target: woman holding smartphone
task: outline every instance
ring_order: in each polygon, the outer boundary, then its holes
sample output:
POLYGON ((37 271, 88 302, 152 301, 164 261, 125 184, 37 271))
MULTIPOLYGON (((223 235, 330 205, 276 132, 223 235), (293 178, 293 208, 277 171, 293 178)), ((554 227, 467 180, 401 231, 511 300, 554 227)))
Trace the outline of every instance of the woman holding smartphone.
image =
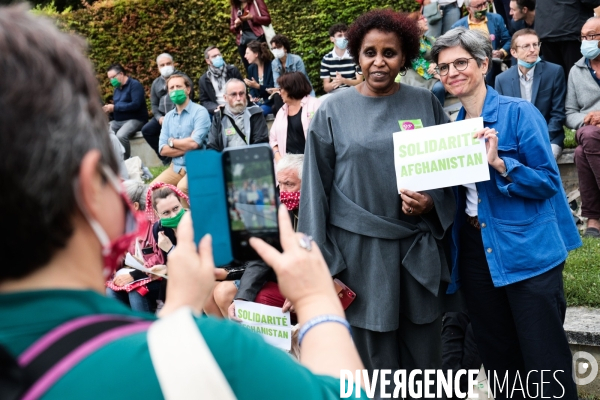
POLYGON ((254 0, 250 1, 244 0, 230 0, 231 10, 230 31, 236 35, 236 43, 238 46, 238 51, 247 72, 250 63, 245 59, 247 45, 252 41, 256 40, 262 43, 266 41, 264 33, 263 26, 271 24, 271 18, 267 7, 264 0, 254 0))

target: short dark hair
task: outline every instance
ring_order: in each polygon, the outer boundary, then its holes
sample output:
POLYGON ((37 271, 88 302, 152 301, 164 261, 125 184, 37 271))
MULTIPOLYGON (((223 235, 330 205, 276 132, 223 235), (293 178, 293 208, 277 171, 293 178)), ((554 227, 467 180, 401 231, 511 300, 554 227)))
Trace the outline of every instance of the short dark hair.
POLYGON ((291 53, 291 44, 289 39, 285 36, 281 34, 277 34, 272 38, 270 43, 273 44, 273 43, 278 46, 282 46, 286 49, 287 53, 291 53))
POLYGON ((113 63, 115 64, 112 64, 108 67, 107 72, 114 71, 118 74, 118 73, 122 73, 125 74, 125 70, 122 65, 118 63, 113 63))
POLYGON ((539 40, 539 35, 537 34, 535 30, 529 28, 525 28, 520 30, 519 30, 514 33, 511 39, 511 49, 516 49, 516 39, 519 37, 526 35, 534 35, 538 37, 539 40))
POLYGON ((536 4, 536 0, 515 0, 517 4, 517 6, 521 9, 525 7, 527 7, 529 11, 535 11, 536 4))
POLYGON ((408 17, 406 13, 397 12, 391 9, 375 9, 359 16, 356 20, 349 28, 346 35, 348 40, 348 51, 352 56, 356 64, 359 64, 359 55, 363 40, 367 33, 373 30, 379 30, 385 32, 391 32, 396 34, 401 44, 402 51, 405 57, 405 64, 401 67, 405 68, 409 63, 419 55, 420 39, 421 33, 416 21, 408 17))
POLYGON ((32 15, 23 4, 0 8, 0 72, 0 107, 11 112, 0 113, 0 147, 3 152, 0 171, 3 193, 0 197, 0 209, 20 211, 4 213, 3 222, 11 231, 0 243, 0 250, 3 260, 0 270, 0 281, 22 278, 47 264, 59 250, 65 248, 74 231, 73 221, 78 209, 74 188, 82 159, 91 150, 98 150, 101 155, 101 162, 117 174, 117 164, 110 142, 106 116, 102 110, 97 81, 90 62, 84 54, 85 42, 79 38, 60 32, 50 20, 32 15), (28 96, 23 96, 23 87, 28 87, 28 96), (36 85, 31 85, 31 77, 35 77, 36 85))
POLYGON ((277 80, 279 87, 285 90, 290 98, 294 99, 299 100, 310 94, 312 91, 312 87, 307 77, 301 72, 296 71, 282 74, 277 80))
POLYGON ((346 24, 342 23, 337 23, 333 25, 332 25, 329 30, 329 36, 332 37, 337 33, 340 32, 347 32, 348 28, 348 27, 346 24))
POLYGON ((210 58, 208 56, 208 52, 214 49, 218 49, 218 47, 214 45, 209 45, 204 51, 204 58, 206 59, 210 58))
POLYGON ((168 82, 173 78, 182 78, 184 81, 185 85, 187 88, 191 88, 192 86, 192 82, 190 78, 185 75, 181 74, 171 74, 166 80, 167 85, 168 87, 168 82))

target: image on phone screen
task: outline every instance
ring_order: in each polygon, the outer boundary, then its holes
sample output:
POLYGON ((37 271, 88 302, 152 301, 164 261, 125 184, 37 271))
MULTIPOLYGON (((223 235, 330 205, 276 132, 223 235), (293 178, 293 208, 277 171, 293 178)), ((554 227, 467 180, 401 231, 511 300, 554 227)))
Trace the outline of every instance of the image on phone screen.
POLYGON ((259 259, 248 243, 250 237, 260 237, 268 243, 278 246, 278 235, 277 208, 274 170, 271 150, 266 144, 246 147, 229 149, 223 153, 224 171, 225 178, 232 247, 234 258, 243 261, 259 259))

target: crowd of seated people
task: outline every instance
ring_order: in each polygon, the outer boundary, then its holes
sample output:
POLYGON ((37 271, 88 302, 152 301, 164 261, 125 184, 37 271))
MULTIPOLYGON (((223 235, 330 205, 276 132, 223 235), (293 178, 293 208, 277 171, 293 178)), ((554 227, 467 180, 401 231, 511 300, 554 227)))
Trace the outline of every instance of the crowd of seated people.
MULTIPOLYGON (((427 367, 442 366, 441 313, 458 287, 461 274, 472 323, 471 333, 484 364, 496 370, 537 359, 562 372, 559 385, 576 399, 567 342, 562 327, 565 304, 561 272, 569 251, 582 245, 561 185, 557 162, 564 146, 563 124, 576 130, 575 158, 588 237, 600 237, 600 18, 589 19, 580 29, 581 57, 569 71, 543 58, 540 35, 532 29, 535 1, 512 0, 510 16, 525 25, 510 37, 503 17, 489 11, 489 0, 465 0, 467 15, 435 39, 422 11, 409 15, 391 10, 370 10, 348 26, 338 22, 328 32, 333 49, 323 49, 319 74, 327 97, 317 98, 301 56, 292 52, 292 41, 283 34, 267 37, 271 17, 263 0, 231 1, 231 26, 245 70, 227 62, 217 47, 209 45, 203 53, 207 68, 198 81, 199 101, 195 101, 193 82, 166 52, 155 58, 159 74, 149 91, 153 119, 149 118, 143 86, 117 63, 106 70, 114 91, 113 104, 101 105, 91 66, 68 36, 17 6, 0 9, 0 47, 10 50, 0 60, 0 68, 23 60, 24 73, 0 77, 0 101, 14 106, 14 111, 0 117, 0 138, 8 153, 0 172, 10 194, 1 200, 8 210, 23 205, 25 212, 8 216, 11 226, 20 226, 2 249, 24 249, 35 238, 39 251, 7 255, 7 263, 17 267, 0 272, 0 356, 16 369, 23 369, 23 351, 75 318, 112 318, 132 324, 84 362, 75 365, 49 389, 49 398, 59 398, 65 389, 100 396, 105 381, 148 379, 143 388, 120 387, 129 396, 159 398, 168 388, 157 362, 155 330, 184 313, 194 334, 162 343, 165 347, 205 338, 203 366, 214 373, 189 378, 187 383, 225 391, 227 397, 208 393, 205 398, 232 398, 246 392, 257 398, 336 398, 340 390, 339 370, 379 369, 391 359, 401 369, 411 369, 416 359, 427 367), (251 179, 231 188, 233 198, 256 196, 252 205, 261 209, 278 197, 282 252, 257 238, 248 240, 261 259, 247 262, 240 280, 225 280, 226 271, 214 267, 210 234, 195 243, 188 194, 186 154, 195 151, 215 151, 266 143, 272 150, 277 187, 266 188, 251 179), (420 116, 427 127, 451 122, 442 107, 448 92, 463 104, 457 120, 483 117, 485 126, 474 135, 487 141, 488 181, 423 192, 396 189, 390 149, 399 120, 420 116), (300 328, 301 366, 251 333, 223 319, 240 320, 233 300, 251 301, 288 310, 300 328), (117 158, 131 157, 130 139, 139 130, 168 167, 150 184, 119 180, 117 158), (345 313, 332 283, 332 276, 350 280, 358 295, 354 308, 345 313), (535 208, 549 211, 537 214, 527 234, 538 238, 534 249, 528 236, 506 232, 498 221, 520 229, 535 208), (32 167, 38 154, 56 154, 66 142, 74 149, 45 169, 32 167), (520 348, 516 343, 528 331, 561 350, 550 356, 543 345, 520 348), (365 312, 382 298, 391 299, 398 312, 389 318, 365 312), (23 102, 9 102, 31 76, 44 77, 23 102), (120 367, 104 371, 102 382, 90 374, 109 361, 120 367), (501 74, 496 61, 508 61, 509 52, 516 64, 501 74), (454 257, 445 259, 445 241, 449 238, 454 257), (137 365, 123 378, 121 365, 137 365), (23 134, 9 140, 6 134, 19 128, 23 134), (508 337, 509 352, 497 343, 508 337), (243 360, 252 359, 256 368, 241 365, 243 360), (265 116, 275 114, 270 131, 265 116), (16 170, 28 179, 12 179, 16 170), (63 108, 44 106, 47 99, 63 108), (435 262, 423 264, 426 253, 435 262), (24 40, 5 40, 11 35, 24 40), (377 264, 362 261, 391 261, 377 264)), ((463 2, 439 1, 452 19, 463 2)), ((196 355, 191 346, 177 355, 187 362, 196 355)), ((251 221, 238 216, 244 224, 262 225, 258 215, 251 221)), ((556 384, 544 394, 558 394, 556 384)))

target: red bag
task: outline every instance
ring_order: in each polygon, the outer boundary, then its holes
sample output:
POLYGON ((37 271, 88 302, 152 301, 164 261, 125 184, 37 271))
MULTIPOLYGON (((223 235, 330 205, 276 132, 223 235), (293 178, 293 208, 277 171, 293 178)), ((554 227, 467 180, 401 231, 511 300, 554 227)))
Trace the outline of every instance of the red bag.
POLYGON ((338 279, 335 277, 334 282, 335 289, 342 304, 344 310, 346 310, 355 299, 357 295, 351 289, 338 279))

